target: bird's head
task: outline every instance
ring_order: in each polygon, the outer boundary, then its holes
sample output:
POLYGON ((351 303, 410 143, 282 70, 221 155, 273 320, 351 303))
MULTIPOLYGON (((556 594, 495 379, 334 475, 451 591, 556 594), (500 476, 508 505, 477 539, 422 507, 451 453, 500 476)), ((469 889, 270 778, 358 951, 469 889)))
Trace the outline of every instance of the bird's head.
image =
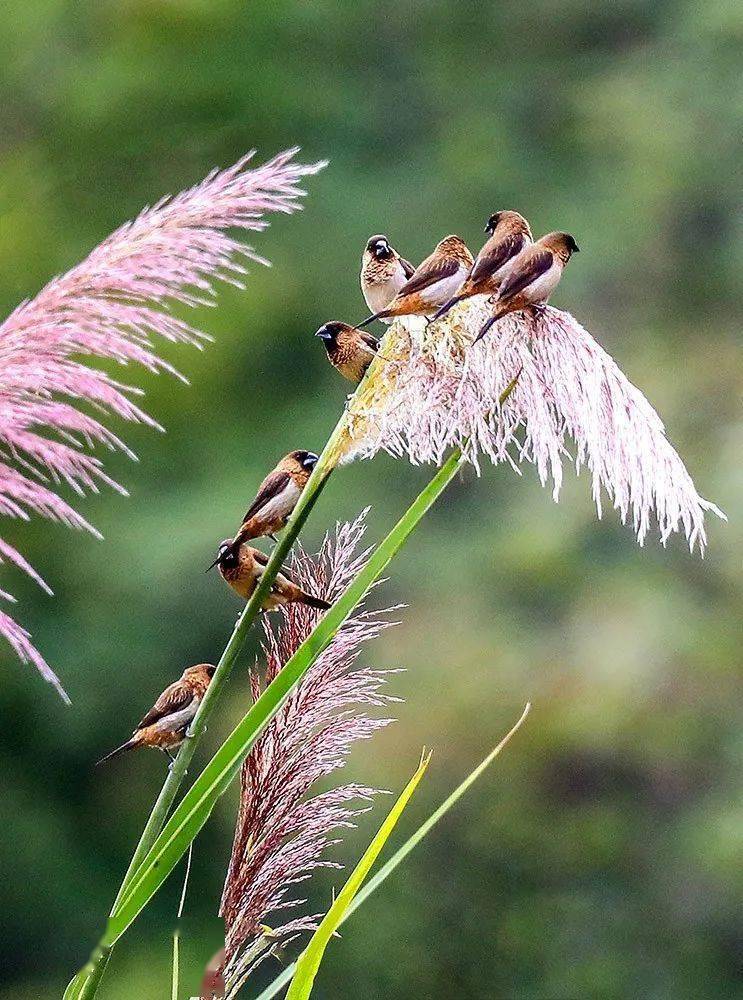
POLYGON ((485 233, 492 236, 498 229, 510 232, 518 232, 523 233, 531 239, 531 231, 528 221, 519 213, 513 210, 502 210, 492 214, 489 218, 484 229, 485 233))
POLYGON ((197 678, 206 675, 209 680, 212 678, 216 670, 216 666, 209 664, 203 663, 187 668, 184 672, 183 679, 197 678))
POLYGON ((227 571, 234 570, 239 565, 239 546, 236 547, 232 539, 225 539, 220 543, 216 558, 208 568, 207 572, 216 566, 222 575, 227 571))
POLYGON ((321 326, 316 332, 315 336, 321 339, 325 342, 326 348, 330 348, 334 346, 337 340, 339 334, 350 329, 349 325, 339 321, 330 321, 321 326))
POLYGON ((311 451, 299 450, 295 450, 285 457, 303 469, 311 471, 317 463, 319 456, 311 451))
POLYGON ((394 255, 388 239, 385 235, 380 234, 372 237, 367 241, 366 250, 377 260, 385 260, 389 259, 394 255))
POLYGON ((471 265, 473 261, 472 256, 464 241, 457 235, 452 234, 447 236, 438 243, 435 249, 435 253, 454 258, 465 264, 471 265))
POLYGON ((569 260, 572 254, 579 252, 579 248, 574 238, 571 234, 561 231, 557 231, 549 234, 541 239, 543 243, 562 257, 565 262, 569 260))

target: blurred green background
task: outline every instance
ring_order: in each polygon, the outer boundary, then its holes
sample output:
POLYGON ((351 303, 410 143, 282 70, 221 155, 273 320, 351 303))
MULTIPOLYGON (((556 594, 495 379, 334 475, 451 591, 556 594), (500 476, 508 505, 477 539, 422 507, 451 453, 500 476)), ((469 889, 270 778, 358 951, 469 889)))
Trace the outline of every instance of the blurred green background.
MULTIPOLYGON (((70 691, 72 709, 2 647, 0 792, 2 796, 0 998, 57 997, 95 939, 165 770, 155 753, 95 770, 92 762, 125 737, 161 688, 190 663, 218 658, 240 604, 205 566, 276 458, 295 447, 320 450, 347 392, 310 335, 327 318, 360 319, 366 311, 357 286, 358 259, 366 236, 383 230, 415 262, 451 230, 478 247, 487 214, 508 206, 524 211, 538 232, 565 227, 582 246, 553 301, 575 313, 656 405, 702 493, 728 510, 730 524, 711 521, 709 554, 690 557, 681 539, 640 549, 612 512, 597 522, 586 477, 570 477, 557 506, 529 468, 521 479, 503 467, 456 483, 398 559, 378 600, 408 602, 403 625, 374 645, 373 665, 409 668, 392 682, 401 721, 357 752, 348 771, 365 782, 399 790, 426 744, 435 748, 434 763, 398 835, 408 833, 509 728, 528 698, 535 705, 528 723, 485 779, 332 945, 317 988, 318 997, 553 999, 743 997, 742 617, 740 281, 743 257, 739 208, 743 10, 731 0, 410 2, 392 4, 223 0, 6 0, 0 17, 0 304, 4 314, 145 205, 257 146, 262 158, 298 142, 306 159, 331 158, 330 168, 308 182, 306 210, 252 241, 275 265, 252 270, 247 291, 223 290, 219 307, 198 317, 217 342, 205 352, 163 351, 191 377, 191 387, 130 371, 168 435, 123 428, 141 463, 115 456, 107 466, 133 494, 92 497, 79 507, 107 536, 104 543, 43 523, 1 525, 58 592, 53 601, 5 566, 2 583, 20 598, 19 615, 70 691)), ((427 479, 429 472, 384 457, 342 471, 327 490, 304 537, 314 547, 327 525, 371 503, 371 538, 378 538, 427 479)), ((217 909, 236 803, 229 794, 198 842, 184 932, 185 982, 191 994, 221 935, 217 909)), ((168 996, 169 949, 180 879, 173 879, 117 950, 103 1000, 168 996)), ((242 668, 232 680, 229 709, 207 735, 214 746, 246 706, 246 674, 242 668)), ((378 808, 335 854, 347 862, 357 858, 380 816, 378 808)), ((338 875, 318 877, 308 889, 315 909, 326 904, 338 875)))

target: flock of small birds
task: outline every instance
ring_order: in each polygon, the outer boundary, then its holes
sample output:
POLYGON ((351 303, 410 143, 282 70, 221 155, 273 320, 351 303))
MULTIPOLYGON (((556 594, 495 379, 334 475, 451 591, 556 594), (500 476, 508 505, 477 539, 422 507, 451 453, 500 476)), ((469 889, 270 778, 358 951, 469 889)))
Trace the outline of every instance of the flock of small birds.
MULTIPOLYGON (((315 334, 323 341, 330 363, 344 378, 358 385, 379 349, 379 341, 362 328, 377 320, 388 323, 401 316, 424 316, 432 323, 444 316, 456 303, 476 295, 488 295, 494 311, 472 343, 477 343, 502 316, 524 309, 538 315, 553 293, 572 254, 579 250, 574 238, 564 231, 551 232, 534 241, 528 221, 516 211, 506 210, 491 214, 484 229, 488 238, 475 259, 460 236, 448 235, 416 268, 396 251, 384 234, 369 238, 361 259, 360 286, 371 314, 356 327, 340 321, 326 322, 315 334)), ((286 455, 261 483, 235 537, 221 543, 214 563, 224 580, 246 603, 252 597, 268 562, 268 556, 248 542, 263 537, 273 538, 285 527, 319 458, 313 451, 295 450, 286 455)), ((206 663, 187 668, 179 680, 168 686, 125 743, 107 755, 100 763, 128 750, 143 746, 155 747, 169 754, 182 743, 216 668, 206 663)), ((331 607, 327 601, 303 591, 284 569, 276 577, 261 609, 267 612, 291 603, 300 603, 322 611, 331 607)))

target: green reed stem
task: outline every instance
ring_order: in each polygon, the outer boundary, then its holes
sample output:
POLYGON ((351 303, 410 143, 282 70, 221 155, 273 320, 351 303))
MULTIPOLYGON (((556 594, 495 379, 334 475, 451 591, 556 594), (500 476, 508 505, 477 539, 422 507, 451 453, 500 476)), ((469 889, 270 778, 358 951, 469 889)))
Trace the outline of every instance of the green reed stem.
MULTIPOLYGON (((133 879, 158 838, 199 741, 206 729, 206 724, 220 697, 252 623, 256 618, 276 576, 336 465, 341 443, 346 433, 346 417, 345 412, 329 438, 280 540, 274 549, 257 587, 238 620, 191 726, 189 733, 176 758, 151 813, 111 910, 113 918, 133 879)), ((116 942, 97 945, 84 969, 74 977, 64 994, 64 1000, 93 1000, 116 942)), ((455 449, 444 467, 438 471, 432 482, 441 483, 432 501, 425 504, 421 514, 428 510, 464 463, 460 449, 455 449)), ((357 394, 384 362, 377 358, 357 389, 357 394)), ((519 379, 515 377, 501 396, 500 405, 508 398, 519 379)), ((264 725, 279 708, 278 703, 264 725)), ((416 502, 422 501, 427 489, 416 502)))
MULTIPOLYGON (((232 668, 278 572, 336 466, 338 447, 343 437, 347 417, 345 411, 330 436, 279 541, 273 550, 258 585, 239 618, 189 730, 189 738, 184 741, 171 767, 146 823, 111 910, 112 915, 141 863, 151 849, 162 829, 211 715, 223 693, 232 668)), ((93 952, 88 963, 69 985, 64 995, 64 1000, 91 1000, 95 995, 108 962, 113 946, 103 948, 99 946, 93 952)), ((380 366, 375 360, 350 402, 380 366)))

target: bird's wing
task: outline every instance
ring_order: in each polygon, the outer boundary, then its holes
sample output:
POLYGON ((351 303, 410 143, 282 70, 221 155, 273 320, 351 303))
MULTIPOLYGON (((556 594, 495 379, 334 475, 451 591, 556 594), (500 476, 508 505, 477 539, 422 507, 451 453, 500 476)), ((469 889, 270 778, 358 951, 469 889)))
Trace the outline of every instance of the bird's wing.
POLYGON ((379 347, 379 341, 372 335, 360 330, 358 331, 359 337, 370 350, 376 353, 379 347))
POLYGON ((289 472, 276 470, 269 474, 262 483, 255 498, 245 514, 243 518, 243 523, 251 518, 267 504, 271 500, 277 497, 286 487, 290 480, 289 472))
POLYGON ((415 267, 407 260, 401 257, 399 259, 402 267, 405 274, 408 279, 412 277, 415 272, 415 267))
POLYGON ((554 260, 553 255, 550 251, 540 247, 533 246, 522 252, 523 256, 506 276, 498 292, 498 301, 504 301, 518 294, 550 268, 554 260))
MULTIPOLYGON (((263 567, 267 566, 269 560, 269 556, 261 551, 256 549, 254 552, 254 559, 263 567)), ((290 582, 295 583, 290 573, 282 566, 279 572, 283 576, 290 582)))
POLYGON ((441 280, 454 275, 459 268, 458 262, 453 258, 449 257, 445 258, 435 255, 431 255, 422 262, 410 278, 399 290, 398 297, 418 292, 441 280))
POLYGON ((524 239, 523 234, 512 234, 492 244, 488 241, 478 255, 470 275, 470 281, 476 282, 496 273, 501 267, 524 248, 524 239))
POLYGON ((142 729, 155 723, 161 719, 185 708, 190 704, 193 698, 193 690, 180 681, 176 681, 165 689, 153 706, 140 722, 136 729, 142 729))

